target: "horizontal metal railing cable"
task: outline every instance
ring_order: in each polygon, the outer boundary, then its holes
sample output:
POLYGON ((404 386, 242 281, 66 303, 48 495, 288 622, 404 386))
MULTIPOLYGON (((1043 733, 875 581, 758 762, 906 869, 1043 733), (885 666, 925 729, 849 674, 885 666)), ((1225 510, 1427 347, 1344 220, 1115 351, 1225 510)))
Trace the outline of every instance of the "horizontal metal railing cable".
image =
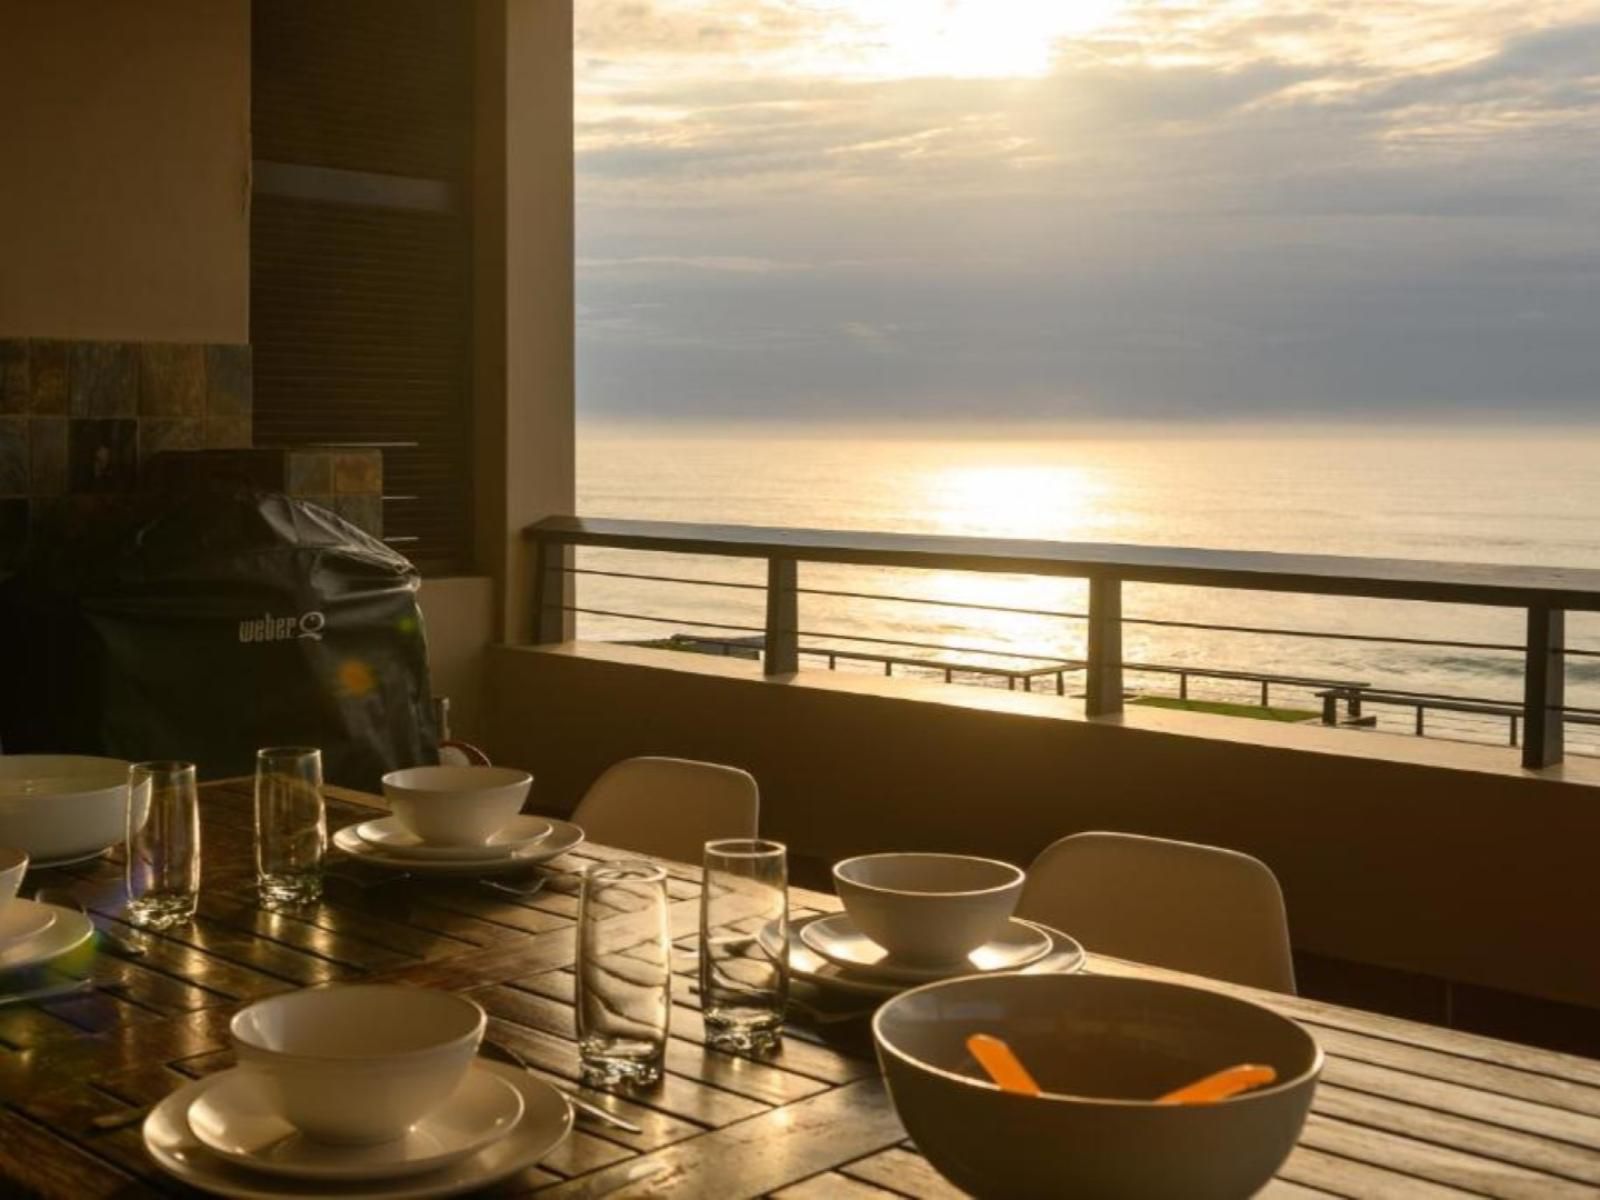
POLYGON ((591 568, 563 567, 563 572, 567 574, 596 576, 654 582, 704 586, 722 587, 746 590, 765 591, 765 583, 751 583, 627 572, 591 568))
MULTIPOLYGON (((1260 552, 830 530, 725 526, 552 516, 524 531, 534 546, 535 643, 560 641, 565 613, 749 635, 769 675, 793 671, 798 653, 838 654, 838 661, 882 659, 886 670, 927 660, 844 650, 840 642, 1046 666, 981 668, 984 673, 1022 680, 1054 675, 1085 670, 1084 711, 1097 716, 1123 711, 1122 672, 1178 675, 1180 699, 1187 698, 1190 679, 1258 683, 1264 708, 1272 685, 1313 692, 1323 703, 1323 720, 1333 723, 1335 704, 1348 709, 1344 723, 1363 724, 1359 705, 1415 707, 1418 735, 1429 713, 1509 716, 1513 746, 1522 720, 1524 766, 1539 769, 1561 761, 1561 718, 1596 725, 1600 708, 1565 703, 1562 661, 1600 661, 1600 646, 1567 646, 1565 614, 1600 613, 1600 571, 1260 552), (1127 660, 1122 656, 1124 626, 1349 643, 1522 657, 1521 698, 1386 689, 1372 683, 1127 660), (1522 610, 1527 620, 1527 643, 1229 623, 1124 615, 1122 590, 1129 584, 1182 586, 1373 600, 1399 600, 1522 610), (907 605, 1085 623, 1083 661, 1018 649, 799 628, 799 596, 907 605), (799 586, 798 568, 828 565, 1082 580, 1087 611, 889 593, 866 589, 799 586), (767 602, 763 625, 682 618, 566 604, 559 580, 563 574, 764 593, 767 602), (576 547, 765 561, 766 583, 578 566, 562 556, 576 547)), ((936 672, 978 668, 974 663, 926 662, 936 672)))
POLYGON ((671 617, 662 617, 636 613, 629 613, 571 605, 562 605, 563 611, 581 615, 588 615, 630 620, 722 630, 728 630, 764 634, 765 630, 761 627, 740 625, 735 623, 711 622, 671 617))
MULTIPOLYGON (((1188 674, 1198 677, 1274 683, 1360 692, 1381 692, 1401 703, 1433 701, 1486 705, 1510 710, 1521 707, 1518 699, 1428 692, 1365 685, 1360 687, 1337 680, 1177 664, 1142 664, 1125 660, 1122 668, 1129 673, 1188 674)), ((1058 665, 1065 671, 1082 671, 1083 661, 1011 649, 799 629, 799 637, 1018 659, 1058 665)), ((1191 622, 1172 622, 1141 618, 1125 618, 1123 623, 1171 626, 1197 630, 1392 642, 1447 648, 1523 651, 1521 646, 1424 639, 1396 638, 1239 626, 1222 626, 1191 622)), ((688 627, 762 634, 764 627, 563 605, 565 612, 688 627)), ((765 585, 698 580, 574 569, 581 574, 612 574, 631 579, 690 583, 765 591, 765 585)), ((932 601, 950 607, 983 609, 1010 613, 1067 616, 1071 614, 953 601, 932 601)), ((1557 704, 1551 708, 1572 715, 1600 715, 1600 709, 1557 704)), ((852 596, 848 593, 806 589, 796 589, 811 594, 852 596)), ((920 598, 882 596, 877 598, 917 602, 920 598)), ((1600 658, 1600 651, 1568 651, 1600 658)), ((946 664, 930 664, 942 670, 946 664)))
MULTIPOLYGON (((1126 625, 1257 635, 1523 654, 1527 650, 1523 644, 1426 638, 1392 635, 1213 623, 1126 616, 1121 621, 1126 625)), ((796 587, 796 594, 882 602, 914 604, 1065 620, 1088 620, 1088 613, 939 598, 821 588, 796 587)), ((563 570, 570 574, 757 591, 765 591, 765 584, 570 567, 563 570)), ((1563 652, 1568 656, 1600 658, 1600 649, 1568 648, 1563 652)))

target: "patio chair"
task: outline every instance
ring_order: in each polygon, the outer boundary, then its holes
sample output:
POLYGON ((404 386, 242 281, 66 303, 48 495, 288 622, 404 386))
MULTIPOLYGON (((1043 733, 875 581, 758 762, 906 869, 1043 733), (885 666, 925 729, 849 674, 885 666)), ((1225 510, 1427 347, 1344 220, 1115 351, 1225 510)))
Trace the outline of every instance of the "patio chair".
POLYGON ((701 863, 705 841, 721 838, 756 838, 760 797, 755 779, 747 771, 724 765, 666 757, 640 757, 624 760, 607 769, 589 788, 571 818, 595 842, 689 863, 701 863))
POLYGON ((1254 857, 1218 847, 1122 833, 1087 832, 1060 839, 1045 849, 1031 864, 1016 913, 1071 934, 1091 951, 1291 994, 1295 986, 1285 907, 1278 882, 1269 867, 1254 857))

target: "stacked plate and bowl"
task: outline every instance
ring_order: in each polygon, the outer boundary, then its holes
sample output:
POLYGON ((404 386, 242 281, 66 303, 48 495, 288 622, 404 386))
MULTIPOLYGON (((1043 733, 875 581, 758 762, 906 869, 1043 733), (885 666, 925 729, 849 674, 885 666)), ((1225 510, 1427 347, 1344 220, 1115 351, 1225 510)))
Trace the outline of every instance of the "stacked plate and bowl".
MULTIPOLYGON (((792 978, 829 995, 882 999, 925 983, 967 975, 1011 971, 1054 973, 1077 971, 1084 959, 1082 948, 1067 934, 1013 916, 1026 875, 1020 868, 998 860, 936 853, 887 853, 841 860, 833 869, 835 887, 846 911, 792 922, 787 931, 787 950, 792 978)), ((770 927, 763 935, 773 953, 782 935, 770 927)))
POLYGON ((125 839, 128 797, 128 763, 115 759, 62 755, 0 755, 0 913, 0 998, 38 987, 38 981, 15 974, 37 968, 54 968, 76 976, 94 932, 91 921, 80 909, 21 898, 17 895, 26 870, 67 864, 96 857, 125 839))
POLYGON ((533 779, 523 770, 490 766, 427 766, 395 771, 383 777, 384 793, 391 815, 350 825, 334 834, 334 845, 360 863, 410 874, 483 875, 526 868, 565 853, 583 841, 582 830, 567 822, 520 813, 533 779))
POLYGON ((1297 1143, 1323 1063, 1322 1050, 1300 1026, 1263 1006, 1215 991, 1146 979, 1083 975, 1084 949, 1064 933, 1014 916, 1026 872, 997 860, 938 854, 878 854, 843 860, 833 870, 844 913, 793 922, 787 933, 792 977, 821 989, 877 999, 872 1025, 879 1062, 899 1117, 919 1150, 942 1175, 973 1196, 1003 1200, 1081 1196, 1107 1200, 1244 1200, 1268 1182, 1297 1143), (1158 1102, 1169 1092, 1239 1063, 1271 1066, 1275 1082, 1218 1102, 1180 1105, 1158 1102), (1037 1096, 1001 1090, 977 1061, 967 1043, 979 1033, 1005 1042, 1042 1089, 1037 1096))
POLYGON ((473 1001, 453 993, 389 985, 346 985, 292 992, 260 1001, 238 1012, 229 1026, 238 1065, 180 1088, 154 1108, 144 1122, 144 1140, 156 1162, 176 1178, 220 1195, 260 1200, 317 1193, 402 1200, 460 1194, 516 1174, 548 1154, 571 1132, 572 1112, 560 1092, 525 1071, 477 1057, 486 1015, 473 1001))

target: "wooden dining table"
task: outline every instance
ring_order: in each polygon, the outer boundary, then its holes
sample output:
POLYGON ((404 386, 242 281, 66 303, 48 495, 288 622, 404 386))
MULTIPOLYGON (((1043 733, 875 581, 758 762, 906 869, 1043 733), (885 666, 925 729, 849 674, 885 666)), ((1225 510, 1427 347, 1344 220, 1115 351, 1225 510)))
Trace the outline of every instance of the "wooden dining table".
MULTIPOLYGON (((165 934, 137 935, 123 922, 120 867, 114 856, 31 875, 27 886, 71 887, 104 933, 87 969, 93 987, 58 999, 0 1006, 0 1196, 90 1197, 194 1194, 159 1170, 143 1146, 138 1114, 178 1086, 232 1064, 226 1023, 243 1004, 286 990, 342 981, 383 979, 471 994, 489 1014, 489 1036, 521 1054, 538 1074, 636 1124, 636 1135, 580 1115, 572 1135, 538 1165, 490 1189, 491 1195, 776 1197, 786 1200, 873 1200, 961 1195, 920 1156, 898 1120, 875 1063, 866 1020, 845 1010, 794 1019, 778 1055, 757 1060, 706 1050, 695 990, 698 868, 667 861, 677 976, 664 1082, 623 1096, 579 1088, 573 1007, 576 911, 581 870, 590 862, 637 855, 589 843, 547 864, 548 882, 533 895, 515 895, 477 879, 398 878, 361 871, 333 856, 324 902, 290 910, 263 909, 254 892, 250 782, 225 780, 202 789, 204 881, 197 919, 165 934)), ((1090 954, 1089 971, 1178 979, 1253 999, 1304 1024, 1327 1051, 1325 1071, 1299 1145, 1262 1195, 1280 1200, 1339 1196, 1429 1198, 1480 1196, 1550 1200, 1600 1196, 1600 1062, 1298 998, 1219 983, 1090 954)), ((375 797, 329 788, 330 829, 373 815, 375 797)), ((831 895, 793 888, 792 913, 838 910, 831 895)))

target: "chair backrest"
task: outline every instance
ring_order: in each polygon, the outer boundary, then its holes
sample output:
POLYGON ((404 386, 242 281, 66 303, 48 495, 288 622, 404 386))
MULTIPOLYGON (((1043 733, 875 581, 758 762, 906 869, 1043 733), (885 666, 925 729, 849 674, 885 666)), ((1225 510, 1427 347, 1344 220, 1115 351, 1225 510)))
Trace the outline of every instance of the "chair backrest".
POLYGON ((702 861, 704 842, 721 838, 755 838, 758 830, 759 802, 757 783, 748 772, 730 766, 666 757, 637 757, 620 762, 607 769, 588 790, 571 818, 594 841, 638 852, 697 864, 702 861))
POLYGON ((1295 985, 1285 907, 1278 882, 1269 868, 1256 858, 1227 849, 1131 834, 1092 832, 1065 837, 1046 848, 1031 864, 1017 914, 1059 929, 1076 938, 1091 951, 1282 992, 1294 993, 1295 985))

